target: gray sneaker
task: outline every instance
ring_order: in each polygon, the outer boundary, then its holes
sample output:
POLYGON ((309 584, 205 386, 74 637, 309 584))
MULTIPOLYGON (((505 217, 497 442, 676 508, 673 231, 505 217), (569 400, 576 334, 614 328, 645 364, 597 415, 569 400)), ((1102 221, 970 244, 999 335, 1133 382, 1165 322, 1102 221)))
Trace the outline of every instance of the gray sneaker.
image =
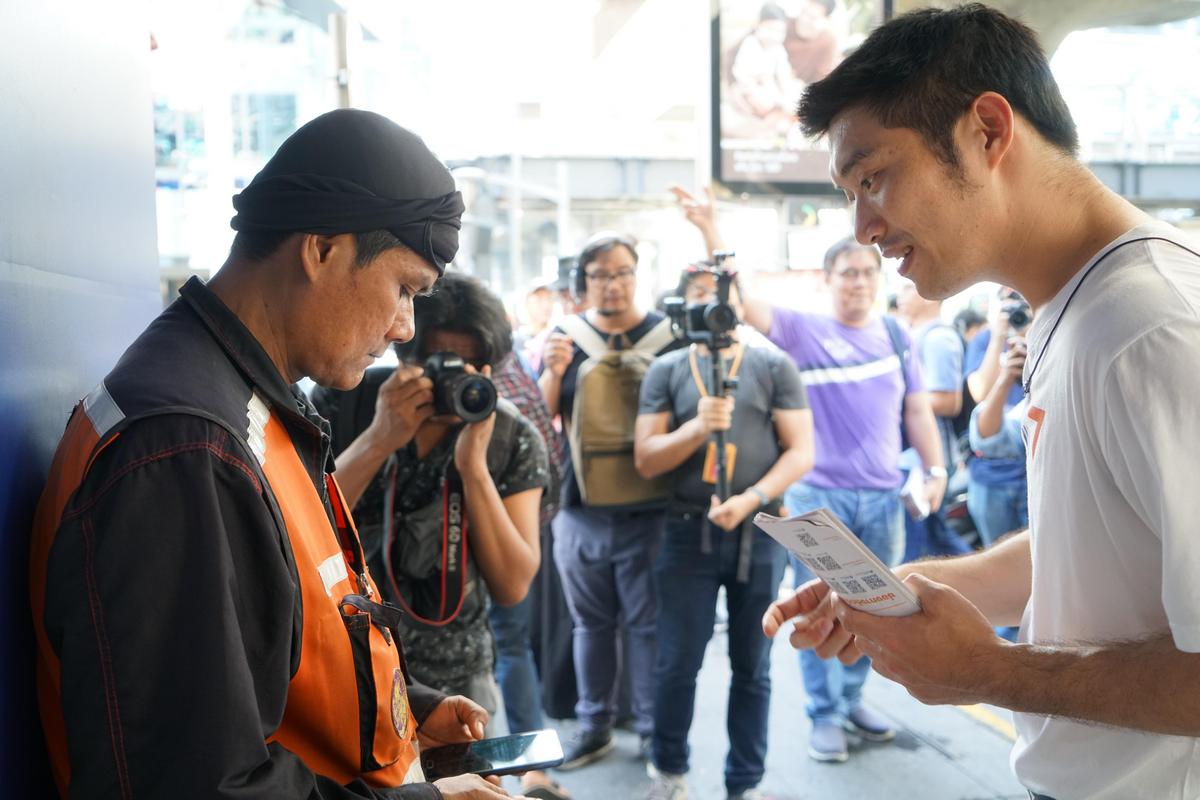
POLYGON ((647 773, 651 779, 651 783, 644 800, 688 800, 688 790, 685 775, 676 774, 659 771, 651 762, 647 762, 647 773))
POLYGON ((849 713, 844 726, 846 730, 869 742, 887 742, 895 739, 895 731, 882 716, 862 706, 860 706, 849 713))
POLYGON ((846 733, 837 723, 822 721, 814 723, 810 736, 810 741, 808 751, 809 756, 818 762, 844 762, 848 760, 848 749, 846 733))
POLYGON ((790 800, 787 798, 766 792, 756 787, 735 793, 731 793, 727 795, 727 800, 790 800))
POLYGON ((573 770, 600 759, 613 749, 615 743, 610 730, 587 730, 579 729, 568 741, 564 749, 564 761, 556 768, 563 771, 573 770))

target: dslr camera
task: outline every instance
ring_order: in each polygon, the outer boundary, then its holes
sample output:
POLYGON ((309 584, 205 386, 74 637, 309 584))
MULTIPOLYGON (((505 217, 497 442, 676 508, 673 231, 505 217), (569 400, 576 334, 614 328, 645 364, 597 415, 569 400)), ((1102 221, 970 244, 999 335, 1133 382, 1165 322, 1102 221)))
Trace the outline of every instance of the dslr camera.
POLYGON ((463 358, 453 352, 440 352, 429 356, 424 365, 425 376, 433 382, 434 416, 454 415, 469 423, 478 422, 490 416, 496 408, 497 392, 494 383, 485 375, 467 372, 463 358))
POLYGON ((676 338, 708 346, 711 352, 732 345, 731 333, 736 329, 739 321, 735 310, 729 302, 730 287, 737 273, 723 269, 721 263, 733 253, 719 252, 714 254, 716 265, 703 264, 690 268, 696 272, 703 272, 713 275, 717 282, 717 299, 707 304, 688 304, 683 297, 668 297, 663 301, 665 310, 672 323, 676 338))

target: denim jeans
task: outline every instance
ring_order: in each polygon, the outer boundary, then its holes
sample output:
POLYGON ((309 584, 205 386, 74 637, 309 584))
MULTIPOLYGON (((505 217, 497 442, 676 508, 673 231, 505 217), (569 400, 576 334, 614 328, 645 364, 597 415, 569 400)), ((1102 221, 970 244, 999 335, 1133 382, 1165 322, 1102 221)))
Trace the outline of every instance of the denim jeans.
MULTIPOLYGON (((792 485, 785 495, 784 503, 791 514, 804 513, 823 506, 829 508, 881 561, 890 566, 896 565, 903 554, 905 533, 903 521, 904 513, 897 490, 863 490, 818 488, 800 482, 792 485)), ((860 704, 862 689, 870 669, 870 661, 865 656, 850 666, 843 666, 836 658, 821 659, 811 650, 805 649, 799 653, 800 666, 808 700, 806 710, 812 721, 840 723, 860 704)), ((791 562, 798 586, 812 579, 813 574, 793 556, 791 562)))
POLYGON ((973 481, 968 484, 968 510, 986 547, 1005 534, 1028 526, 1028 497, 1026 480, 1018 483, 999 485, 989 485, 973 481))
POLYGON ((544 727, 538 679, 530 639, 530 618, 533 596, 531 592, 518 604, 507 607, 492 603, 488 611, 489 620, 497 650, 495 671, 503 701, 509 734, 537 730, 544 727))
POLYGON ((624 662, 630 676, 635 731, 648 736, 653 728, 656 602, 652 569, 661 543, 663 511, 616 512, 574 507, 561 509, 552 524, 554 532, 554 555, 563 583, 563 588, 574 626, 573 645, 578 693, 576 715, 583 731, 608 730, 614 724, 619 620, 628 632, 629 647, 624 662))
POLYGON ((903 554, 902 562, 912 561, 930 555, 961 555, 971 552, 972 548, 947 526, 942 515, 942 509, 921 520, 915 520, 905 512, 903 516, 906 542, 903 554))
POLYGON ((739 556, 740 533, 712 529, 713 553, 701 553, 703 513, 674 513, 668 516, 663 546, 654 569, 660 608, 657 617, 658 650, 652 756, 657 769, 680 775, 689 769, 688 734, 693 720, 697 677, 713 628, 719 587, 725 587, 728 610, 728 648, 732 677, 729 690, 726 721, 729 749, 725 766, 725 781, 730 795, 757 786, 764 774, 770 693, 770 640, 761 634, 761 619, 770 603, 776 598, 786 562, 785 550, 759 530, 751 529, 754 537, 749 581, 740 584, 736 579, 739 556))

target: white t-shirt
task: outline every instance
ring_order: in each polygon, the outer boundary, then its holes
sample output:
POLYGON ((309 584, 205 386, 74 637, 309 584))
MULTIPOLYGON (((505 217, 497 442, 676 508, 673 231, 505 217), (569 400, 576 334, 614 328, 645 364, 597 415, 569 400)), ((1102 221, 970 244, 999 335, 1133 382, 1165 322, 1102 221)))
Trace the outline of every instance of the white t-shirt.
MULTIPOLYGON (((1025 431, 1033 560, 1033 589, 1021 629, 1021 640, 1047 644, 1141 639, 1169 629, 1179 650, 1200 653, 1200 375, 1200 257, 1165 241, 1142 241, 1121 245, 1088 273, 1094 257, 1039 314, 1030 333, 1026 377, 1033 373, 1025 431)), ((1012 767, 1026 787, 1062 800, 1089 798, 1175 800, 1200 797, 1200 739, 1153 734, 1019 713, 1012 767)), ((1138 226, 1100 251, 1099 256, 1116 244, 1143 236, 1166 237, 1200 252, 1172 226, 1157 223, 1138 226)), ((1147 691, 1144 686, 1127 686, 1128 693, 1147 691)))

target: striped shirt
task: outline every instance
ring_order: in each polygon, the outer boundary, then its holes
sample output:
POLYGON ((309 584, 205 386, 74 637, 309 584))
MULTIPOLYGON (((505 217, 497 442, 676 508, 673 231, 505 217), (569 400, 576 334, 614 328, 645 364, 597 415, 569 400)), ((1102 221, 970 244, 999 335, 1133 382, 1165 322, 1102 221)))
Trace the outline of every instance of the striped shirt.
MULTIPOLYGON (((900 430, 905 393, 924 390, 920 370, 909 342, 908 356, 903 366, 881 319, 874 318, 862 329, 844 325, 827 316, 775 308, 769 339, 791 356, 801 373, 814 417, 815 465, 804 481, 819 488, 894 489, 899 487, 900 430)), ((908 332, 902 331, 903 339, 909 340, 908 332)))

